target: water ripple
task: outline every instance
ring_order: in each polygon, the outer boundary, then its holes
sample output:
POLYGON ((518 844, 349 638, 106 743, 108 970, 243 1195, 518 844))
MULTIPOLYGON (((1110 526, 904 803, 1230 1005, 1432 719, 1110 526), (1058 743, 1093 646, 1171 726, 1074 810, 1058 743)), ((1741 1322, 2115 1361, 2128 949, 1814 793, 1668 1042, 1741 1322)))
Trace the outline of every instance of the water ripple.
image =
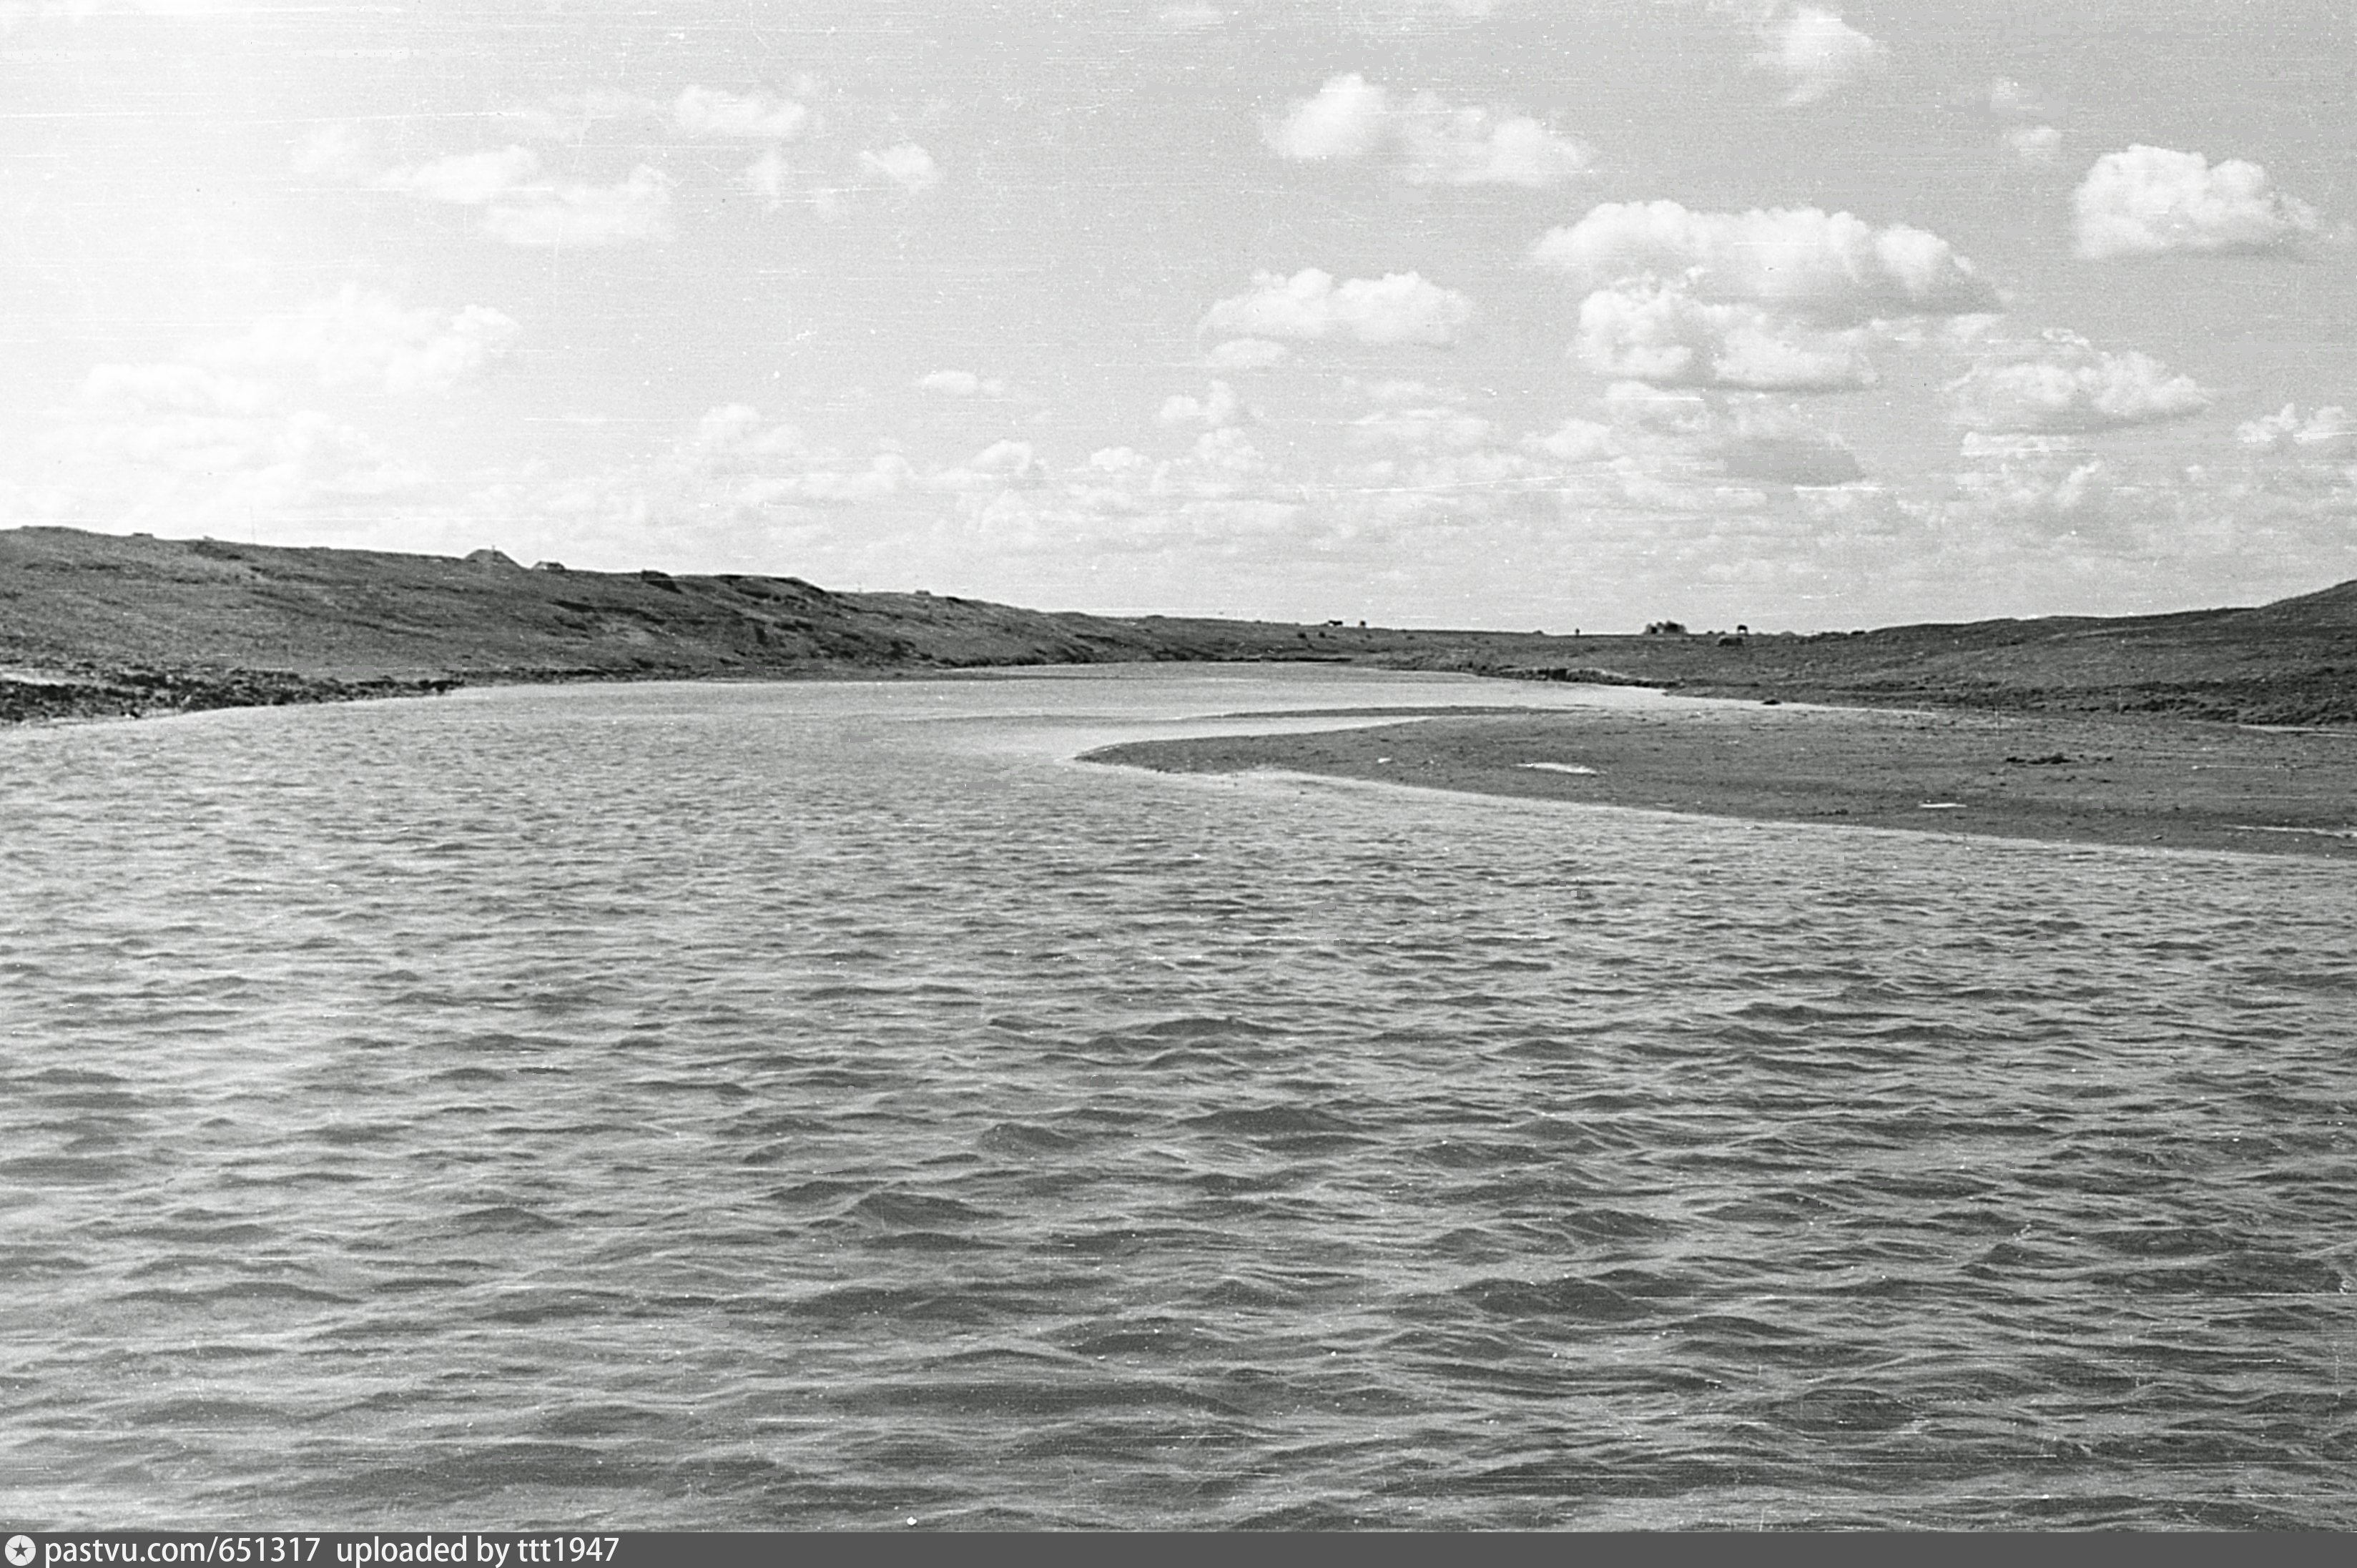
POLYGON ((1230 712, 1581 696, 1314 671, 1132 673, 859 686, 536 691, 21 732, 0 737, 0 1263, 13 1288, 0 1359, 10 1501, 29 1523, 243 1522, 260 1495, 320 1525, 1037 1526, 2357 1526, 2357 945, 2337 864, 1722 823, 1281 779, 1176 779, 1064 764, 1082 748, 1230 712))

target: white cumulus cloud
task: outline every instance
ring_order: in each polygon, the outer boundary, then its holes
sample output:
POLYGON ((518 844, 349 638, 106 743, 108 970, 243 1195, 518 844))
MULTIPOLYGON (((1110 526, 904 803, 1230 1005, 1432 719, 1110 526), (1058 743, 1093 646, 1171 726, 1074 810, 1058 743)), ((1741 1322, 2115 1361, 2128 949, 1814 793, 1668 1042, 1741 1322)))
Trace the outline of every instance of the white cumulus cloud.
POLYGON ((770 146, 743 169, 740 177, 747 188, 762 197, 768 208, 774 212, 784 204, 791 170, 778 147, 770 146))
POLYGON ((1763 48, 1753 62, 1758 68, 1776 71, 1787 79, 1786 104, 1797 106, 1821 102, 1884 63, 1887 52, 1878 41, 1845 22, 1837 13, 1815 5, 1802 5, 1767 19, 1761 27, 1763 48))
POLYGON ((87 372, 77 400, 81 407, 120 413, 167 413, 240 419, 275 411, 284 402, 279 389, 264 381, 223 374, 184 360, 132 364, 100 364, 87 372))
POLYGON ((1007 383, 998 378, 986 378, 971 371, 947 369, 927 373, 916 382, 920 389, 948 396, 965 398, 1003 398, 1010 392, 1007 383))
POLYGON ((1008 489, 1036 489, 1047 482, 1049 469, 1029 443, 1008 439, 994 443, 962 464, 934 470, 919 480, 924 489, 948 492, 978 492, 1008 489))
POLYGON ((2243 424, 2236 430, 2237 438, 2244 445, 2269 451, 2297 451, 2332 456, 2357 447, 2357 420, 2340 405, 2318 406, 2303 420, 2296 404, 2287 403, 2277 413, 2243 424))
POLYGON ((417 491, 425 477, 361 432, 316 411, 290 408, 278 386, 184 361, 94 366, 72 403, 51 412, 49 426, 38 442, 48 480, 19 500, 26 516, 89 526, 254 527, 321 508, 344 512, 357 500, 385 501, 417 491))
POLYGON ((1351 72, 1332 78, 1310 99, 1297 102, 1286 115, 1264 127, 1264 139, 1279 156, 1297 160, 1334 160, 1387 153, 1397 160, 1399 177, 1412 184, 1469 186, 1491 183, 1544 188, 1589 172, 1595 160, 1592 151, 1536 116, 1481 107, 1452 108, 1430 91, 1396 102, 1385 89, 1351 72))
POLYGON ((716 89, 692 85, 682 91, 673 106, 673 122, 684 135, 782 142, 799 135, 809 120, 809 111, 799 103, 761 93, 740 95, 716 89))
POLYGON ((2072 434, 2162 422, 2198 413, 2212 405, 2212 394, 2188 377, 2171 372, 2157 360, 2140 352, 2102 350, 2076 333, 2050 329, 2035 343, 1990 345, 1977 363, 1946 388, 1956 422, 1970 430, 1991 435, 2072 434))
POLYGON ((1500 184, 1543 189, 1589 172, 1595 159, 1590 150, 1541 120, 1527 114, 1503 114, 1476 106, 1451 110, 1428 94, 1420 96, 1399 117, 1397 138, 1405 156, 1402 176, 1411 183, 1458 185, 1500 184))
POLYGON ((356 126, 338 122, 318 127, 296 143, 290 160, 297 174, 337 179, 361 179, 366 176, 371 162, 367 140, 356 126))
POLYGON ((1157 422, 1168 427, 1200 424, 1212 429, 1235 424, 1244 413, 1242 402, 1232 386, 1222 381, 1212 381, 1202 398, 1177 393, 1167 400, 1157 413, 1157 422))
POLYGON ((411 167, 386 170, 375 181, 382 188, 427 199, 459 205, 484 205, 536 180, 540 172, 539 156, 529 148, 512 145, 504 148, 448 156, 411 167))
POLYGON ((506 352, 521 328, 500 311, 475 305, 451 314, 428 307, 405 307, 388 294, 354 285, 292 312, 266 317, 240 337, 203 347, 195 356, 205 363, 234 370, 300 369, 327 387, 376 387, 393 393, 446 392, 473 378, 506 352))
POLYGON ((536 102, 506 110, 500 117, 522 134, 546 141, 579 143, 602 122, 661 121, 668 117, 666 107, 641 95, 615 89, 597 89, 582 92, 555 94, 536 102))
POLYGON ((1596 373, 1667 386, 1717 387, 1761 391, 1823 392, 1857 389, 1874 384, 1878 378, 1865 352, 1867 334, 1861 329, 1819 329, 1748 303, 1715 303, 1697 300, 1683 291, 1652 283, 1634 283, 1596 291, 1582 302, 1575 352, 1596 373))
POLYGON ((940 184, 942 177, 933 156, 922 147, 912 144, 902 144, 883 150, 862 152, 860 162, 863 172, 889 182, 912 194, 921 194, 940 184))
POLYGON ((1673 200, 1599 205, 1576 224, 1552 230, 1534 248, 1533 260, 1592 289, 1641 275, 1682 279, 1687 290, 1701 299, 1757 304, 1833 323, 1909 316, 1955 316, 2000 309, 1997 293, 1946 241, 1929 231, 1897 223, 1878 229, 1849 213, 1806 209, 1714 212, 1690 210, 1673 200))
POLYGON ((1495 429, 1490 421, 1452 406, 1387 407, 1357 418, 1349 428, 1349 438, 1353 446, 1400 449, 1412 452, 1469 451, 1491 445, 1495 429))
POLYGON ((2062 139, 2061 133, 2051 125, 2040 125, 2010 127, 2004 134, 2005 144, 2018 160, 2026 164, 2042 166, 2054 164, 2060 160, 2062 139))
POLYGON ((611 186, 544 178, 537 154, 526 147, 511 145, 501 149, 456 155, 381 173, 374 182, 379 188, 447 204, 486 207, 485 231, 511 244, 533 246, 596 245, 670 239, 670 181, 661 171, 642 164, 611 186))
POLYGON ((642 164, 618 184, 602 187, 578 182, 520 188, 490 207, 486 216, 486 231, 509 243, 526 246, 593 246, 670 239, 670 182, 660 171, 642 164))
POLYGON ((2005 119, 2032 119, 2040 117, 2048 113, 2035 93, 2018 79, 1998 76, 1990 82, 1986 96, 1987 108, 1991 113, 2005 119))
POLYGON ((2175 252, 2197 253, 2278 252, 2325 234, 2324 220, 2309 204, 2276 189, 2262 165, 2232 158, 2212 166, 2201 154, 2136 145, 2097 159, 2074 196, 2077 254, 2090 260, 2157 256, 2175 252))
POLYGON ((1330 78, 1314 97, 1296 103, 1286 117, 1265 129, 1266 143, 1282 156, 1305 160, 1354 157, 1370 154, 1383 145, 1390 126, 1387 92, 1355 72, 1330 78))
POLYGON ((863 461, 814 446, 799 426, 772 421, 750 404, 730 403, 709 409, 667 454, 648 465, 613 471, 585 487, 597 510, 661 519, 694 517, 736 523, 759 523, 780 515, 840 508, 890 496, 910 486, 916 479, 909 464, 895 450, 877 451, 863 461))
POLYGON ((1253 292, 1216 302, 1203 320, 1205 329, 1274 338, 1318 339, 1340 335, 1372 345, 1415 344, 1439 347, 1453 343, 1473 310, 1467 296, 1429 282, 1415 273, 1390 274, 1380 279, 1352 279, 1338 283, 1330 274, 1311 267, 1288 277, 1274 273, 1256 274, 1253 292))

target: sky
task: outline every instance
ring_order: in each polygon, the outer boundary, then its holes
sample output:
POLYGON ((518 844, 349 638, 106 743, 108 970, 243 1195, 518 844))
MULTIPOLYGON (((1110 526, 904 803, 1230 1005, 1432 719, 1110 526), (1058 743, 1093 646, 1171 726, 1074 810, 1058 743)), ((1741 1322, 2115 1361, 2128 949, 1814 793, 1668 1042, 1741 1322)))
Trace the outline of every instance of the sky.
POLYGON ((1649 621, 1802 630, 2004 616, 2132 613, 2257 602, 2357 577, 2357 17, 2346 0, 917 0, 417 1, 0 0, 0 523, 511 558, 585 568, 791 574, 834 588, 927 589, 1044 607, 1562 631, 1631 630, 1649 621))

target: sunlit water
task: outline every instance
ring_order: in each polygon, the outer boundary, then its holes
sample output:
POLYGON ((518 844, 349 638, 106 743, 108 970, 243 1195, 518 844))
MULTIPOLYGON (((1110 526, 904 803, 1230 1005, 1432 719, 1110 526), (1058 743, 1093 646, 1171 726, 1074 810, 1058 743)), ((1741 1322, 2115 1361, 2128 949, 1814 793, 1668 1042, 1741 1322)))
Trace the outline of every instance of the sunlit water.
POLYGON ((1646 700, 1426 677, 1135 671, 880 684, 528 690, 0 734, 0 1512, 23 1524, 904 1526, 2357 1525, 2357 900, 2344 865, 1727 822, 1286 779, 1180 779, 1068 760, 1180 715, 1360 704, 1646 700))

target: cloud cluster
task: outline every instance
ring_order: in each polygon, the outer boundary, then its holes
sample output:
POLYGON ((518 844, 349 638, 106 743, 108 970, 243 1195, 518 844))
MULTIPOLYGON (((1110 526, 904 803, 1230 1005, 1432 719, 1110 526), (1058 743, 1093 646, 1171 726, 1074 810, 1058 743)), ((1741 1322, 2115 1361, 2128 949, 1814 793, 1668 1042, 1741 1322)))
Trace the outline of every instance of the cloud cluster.
POLYGON ((1782 75, 1788 86, 1783 102, 1789 106, 1811 105, 1827 99, 1886 64, 1888 53, 1878 42, 1844 21, 1836 12, 1814 5, 1766 6, 1758 25, 1762 47, 1753 60, 1754 68, 1782 75))
POLYGON ((390 169, 375 177, 378 188, 442 203, 484 208, 486 233, 521 246, 595 246, 671 239, 671 182, 662 172, 642 163, 618 183, 608 186, 545 177, 537 154, 525 146, 448 156, 409 167, 390 169))
POLYGON ((1344 383, 1370 407, 1340 426, 1342 454, 1329 461, 1299 450, 1282 459, 1260 449, 1243 429, 1229 424, 1205 431, 1178 455, 1157 458, 1127 446, 1103 449, 1077 467, 963 485, 956 500, 960 544, 1001 562, 1020 556, 1034 573, 1066 561, 1162 563, 1164 601, 1189 602, 1178 578, 1212 559, 1248 575, 1263 564, 1288 582, 1330 568, 1362 595, 1396 564, 1401 592, 1414 598, 1437 573, 1478 578, 1495 596, 1494 563, 1523 554, 1570 566, 1603 535, 1648 559, 1664 533, 1705 518, 1704 534, 1733 517, 1764 518, 1795 487, 1845 486, 1859 478, 1857 461, 1841 443, 1771 401, 1615 386, 1555 430, 1517 437, 1454 389, 1394 378, 1344 383))
POLYGON ((235 337, 188 346, 178 360, 94 366, 70 403, 51 411, 39 446, 53 482, 23 500, 30 514, 85 524, 252 525, 296 516, 338 528, 348 515, 414 498, 428 483, 425 473, 349 424, 296 401, 305 387, 413 396, 445 395, 480 376, 507 351, 521 329, 503 313, 476 305, 455 311, 406 306, 384 292, 352 285, 294 310, 264 317, 235 337))
MULTIPOLYGON (((603 121, 660 126, 675 137, 689 142, 764 145, 753 161, 739 171, 738 182, 763 197, 771 211, 785 206, 793 172, 786 162, 782 147, 814 128, 816 117, 805 102, 764 90, 741 92, 692 83, 668 102, 610 89, 559 95, 510 111, 507 119, 523 134, 545 141, 580 143, 603 121)), ((807 194, 821 207, 832 206, 834 188, 821 188, 807 194)), ((797 87, 806 97, 817 85, 806 78, 797 87)))
POLYGON ((911 195, 926 192, 941 183, 942 177, 936 161, 925 148, 912 144, 900 144, 877 151, 864 151, 859 158, 863 171, 911 195))
POLYGON ((1280 156, 1300 160, 1351 158, 1372 153, 1384 145, 1390 131, 1389 96, 1384 89, 1353 73, 1330 78, 1316 96, 1295 103, 1287 115, 1264 128, 1264 140, 1280 156))
POLYGON ((2262 165, 2231 158, 2212 166, 2201 154, 2136 145, 2097 159, 2074 195, 2076 249, 2081 257, 2091 260, 2150 257, 2174 253, 2276 253, 2325 235, 2325 221, 2310 205, 2276 188, 2262 165))
POLYGON ((1616 383, 1557 424, 1519 435, 1462 390, 1392 377, 1344 384, 1363 406, 1338 427, 1340 449, 1325 457, 1204 416, 1225 400, 1216 386, 1173 413, 1184 444, 1167 455, 1113 446, 1065 466, 1023 441, 1003 440, 944 467, 918 467, 888 443, 863 458, 820 448, 800 430, 737 403, 711 410, 667 452, 590 480, 512 487, 474 510, 544 553, 668 551, 670 560, 759 566, 780 557, 823 582, 916 581, 1030 600, 1072 593, 1100 604, 1308 615, 1320 594, 1363 612, 1429 616, 1461 590, 1467 608, 1553 625, 1574 585, 1593 585, 1594 600, 1723 624, 1775 611, 1807 621, 1813 597, 1843 621, 1914 615, 2133 607, 2193 565, 2225 581, 2313 578, 2338 562, 2357 572, 2357 475, 2253 457, 2249 475, 2179 470, 2093 454, 2070 432, 1971 431, 1953 475, 1886 482, 1865 476, 1853 452, 1792 403, 1764 395, 1616 383), (2025 606, 2024 581, 2048 596, 2025 606))
POLYGON ((2034 166, 2050 166, 2060 161, 2062 140, 2061 132, 2050 125, 2039 125, 2009 127, 2002 134, 2006 145, 2020 163, 2034 166))
POLYGON ((1994 288, 1947 242, 1926 231, 1896 224, 1878 229, 1848 213, 1807 209, 1707 213, 1663 200, 1598 205, 1576 224, 1551 230, 1533 247, 1532 260, 1585 289, 1574 352, 1592 371, 1667 386, 1828 392, 1873 385, 1878 378, 1867 353, 1882 322, 1995 312, 2002 305, 1994 288))
POLYGON ((182 361, 94 366, 72 403, 53 412, 39 447, 48 482, 18 500, 27 515, 87 526, 250 527, 256 519, 307 513, 322 521, 354 504, 394 501, 420 487, 425 478, 363 433, 320 412, 292 407, 280 387, 182 361))
POLYGON ((520 330, 517 323, 499 311, 475 305, 449 314, 429 307, 405 308, 391 295, 350 284, 338 294, 295 311, 264 317, 244 334, 194 351, 205 364, 247 371, 294 368, 307 371, 322 386, 376 388, 391 393, 447 392, 473 379, 507 352, 520 330))
POLYGON ((1808 208, 1724 212, 1693 211, 1674 201, 1600 204, 1576 224, 1549 231, 1533 248, 1533 261, 1589 288, 1642 276, 1672 281, 1701 299, 1755 304, 1831 324, 1852 324, 1877 317, 1964 315, 2001 309, 1996 291, 1947 242, 1930 231, 1898 223, 1878 229, 1849 213, 1808 208))
POLYGON ((2050 166, 2059 161, 2062 141, 2062 133, 2049 122, 2051 111, 2023 83, 2007 76, 1992 80, 1985 98, 1989 113, 2007 123, 2002 134, 2003 144, 2019 163, 2033 166, 2050 166))
POLYGON ((1003 379, 984 377, 968 371, 944 369, 923 375, 916 384, 921 390, 951 397, 997 400, 1009 396, 1012 389, 1003 379))
POLYGON ((550 247, 592 246, 669 240, 673 233, 670 218, 671 181, 662 172, 641 164, 619 183, 608 187, 570 180, 520 189, 512 199, 492 202, 486 210, 485 231, 494 237, 514 245, 550 247))
POLYGON ((1655 282, 1638 282, 1596 290, 1582 302, 1575 353, 1598 375, 1635 380, 1660 386, 1733 388, 1761 391, 1828 392, 1867 387, 1878 380, 1866 352, 1868 334, 1862 328, 1825 330, 1749 303, 1710 303, 1655 282))
POLYGON ((670 456, 670 475, 704 505, 719 499, 741 515, 781 508, 839 508, 895 494, 913 477, 908 461, 894 450, 878 451, 864 465, 847 461, 841 453, 813 447, 798 426, 767 420, 755 406, 738 403, 710 409, 670 456))
POLYGON ((1592 151, 1537 117, 1479 107, 1451 108, 1429 91, 1401 101, 1355 72, 1330 78, 1314 97, 1296 102, 1287 114, 1264 127, 1265 141, 1278 156, 1296 160, 1352 159, 1383 152, 1394 157, 1400 177, 1411 184, 1467 186, 1496 184, 1543 189, 1589 172, 1595 160, 1592 151))
POLYGON ((810 121, 810 111, 801 103, 760 92, 741 95, 693 84, 683 90, 672 107, 672 121, 682 134, 693 137, 742 139, 780 143, 797 138, 810 121))
POLYGON ((1346 429, 1347 439, 1353 446, 1409 453, 1470 452, 1494 444, 1495 428, 1491 422, 1451 405, 1383 407, 1357 418, 1346 429))
MULTIPOLYGON (((540 156, 529 147, 511 145, 503 148, 447 156, 411 166, 387 169, 374 178, 378 188, 425 199, 457 205, 482 206, 538 181, 541 172, 540 156)), ((317 166, 330 155, 315 144, 301 157, 317 166)))
POLYGON ((1389 274, 1382 278, 1337 281, 1331 274, 1311 267, 1288 277, 1275 273, 1256 274, 1253 291, 1216 302, 1203 319, 1203 330, 1259 338, 1317 340, 1339 336, 1372 345, 1416 344, 1442 348, 1455 342, 1474 307, 1465 295, 1429 282, 1416 273, 1389 274))
MULTIPOLYGON (((302 139, 292 153, 297 173, 356 182, 417 199, 484 209, 484 232, 520 246, 598 246, 669 240, 677 183, 648 142, 759 145, 760 151, 735 177, 737 184, 761 196, 773 211, 797 199, 828 216, 840 210, 845 195, 866 187, 920 195, 942 183, 942 170, 930 150, 907 141, 835 157, 835 175, 820 179, 788 164, 784 147, 821 130, 817 116, 805 102, 768 91, 736 91, 692 83, 669 101, 610 89, 557 95, 509 110, 500 119, 529 142, 580 144, 603 124, 632 126, 643 158, 609 184, 570 177, 548 169, 541 148, 519 142, 391 166, 372 151, 363 128, 349 124, 323 125, 302 139)), ((817 83, 803 80, 796 91, 814 91, 817 83)))
POLYGON ((1609 386, 1590 410, 1595 418, 1574 418, 1537 442, 1567 458, 1566 446, 1611 461, 1623 475, 1640 471, 1654 483, 1706 479, 1803 487, 1848 484, 1862 477, 1857 458, 1840 438, 1814 425, 1797 407, 1765 396, 1725 396, 1626 382, 1609 386))
POLYGON ((1158 424, 1168 426, 1201 425, 1215 429, 1235 424, 1251 417, 1232 386, 1227 381, 1213 380, 1201 398, 1187 394, 1175 394, 1165 401, 1157 416, 1158 424))
POLYGON ((2338 404, 2317 407, 2303 420, 2296 404, 2287 403, 2276 413, 2242 424, 2235 434, 2244 446, 2269 452, 2295 452, 2318 456, 2337 456, 2357 449, 2357 419, 2338 404))
POLYGON ((1985 345, 1975 364, 1946 388, 1955 422, 1977 433, 2029 435, 2087 432, 2165 422, 2201 413, 2212 405, 2213 395, 2187 376, 2173 373, 2148 354, 2101 350, 2080 335, 2058 328, 2030 342, 1985 345))

